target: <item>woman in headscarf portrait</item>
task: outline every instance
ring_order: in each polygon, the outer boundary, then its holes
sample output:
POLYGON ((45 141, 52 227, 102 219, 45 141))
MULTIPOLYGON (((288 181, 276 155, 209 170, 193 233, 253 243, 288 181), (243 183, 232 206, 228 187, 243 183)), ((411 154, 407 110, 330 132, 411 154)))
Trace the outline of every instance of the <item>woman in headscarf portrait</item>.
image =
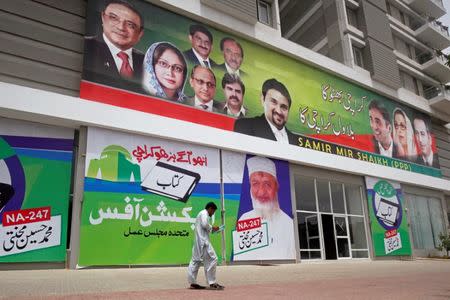
POLYGON ((147 51, 144 60, 143 88, 151 95, 167 99, 178 102, 184 102, 186 97, 184 94, 184 87, 187 77, 187 66, 186 61, 180 50, 172 44, 168 42, 158 42, 151 45, 147 51))
POLYGON ((417 155, 416 142, 415 144, 414 133, 411 121, 403 110, 399 108, 395 108, 393 112, 393 141, 397 144, 399 151, 399 158, 410 160, 414 159, 417 155))

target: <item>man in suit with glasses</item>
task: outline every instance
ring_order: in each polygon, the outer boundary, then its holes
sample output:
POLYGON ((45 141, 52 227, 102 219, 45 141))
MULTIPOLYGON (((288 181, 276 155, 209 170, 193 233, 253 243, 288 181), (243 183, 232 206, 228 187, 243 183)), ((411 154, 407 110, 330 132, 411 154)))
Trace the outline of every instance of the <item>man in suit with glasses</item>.
POLYGON ((133 48, 139 41, 143 35, 144 31, 143 26, 144 24, 143 17, 135 7, 126 1, 122 0, 113 0, 107 2, 101 14, 103 34, 98 36, 85 37, 85 56, 83 72, 83 79, 135 91, 141 91, 143 64, 144 54, 133 48))

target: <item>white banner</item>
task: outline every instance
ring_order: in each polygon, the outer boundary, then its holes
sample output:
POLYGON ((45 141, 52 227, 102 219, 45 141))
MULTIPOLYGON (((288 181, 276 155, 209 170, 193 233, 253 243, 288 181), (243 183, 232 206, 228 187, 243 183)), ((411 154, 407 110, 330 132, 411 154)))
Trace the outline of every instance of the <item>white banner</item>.
POLYGON ((50 220, 16 225, 4 226, 0 225, 0 256, 4 256, 13 254, 26 252, 38 249, 47 248, 60 245, 61 239, 61 215, 56 216, 52 216, 50 220))

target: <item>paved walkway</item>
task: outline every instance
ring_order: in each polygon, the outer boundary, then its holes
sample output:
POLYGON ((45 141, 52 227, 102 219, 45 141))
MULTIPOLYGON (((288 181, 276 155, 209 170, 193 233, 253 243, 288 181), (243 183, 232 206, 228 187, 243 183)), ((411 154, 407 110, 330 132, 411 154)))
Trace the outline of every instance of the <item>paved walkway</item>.
MULTIPOLYGON (((0 299, 173 299, 336 299, 450 299, 450 260, 434 260, 423 259, 412 261, 348 261, 259 266, 218 266, 217 274, 220 283, 226 286, 225 291, 193 290, 187 289, 185 267, 115 269, 0 271, 0 299)), ((204 275, 199 273, 199 284, 204 282, 204 275)))

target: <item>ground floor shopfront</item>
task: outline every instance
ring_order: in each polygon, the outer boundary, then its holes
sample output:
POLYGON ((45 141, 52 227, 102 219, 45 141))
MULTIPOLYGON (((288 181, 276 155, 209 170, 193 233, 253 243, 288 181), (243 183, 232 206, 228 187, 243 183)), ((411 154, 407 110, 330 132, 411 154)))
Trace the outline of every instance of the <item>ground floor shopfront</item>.
POLYGON ((176 265, 189 263, 193 239, 193 228, 197 213, 210 201, 215 202, 219 208, 211 222, 224 226, 223 232, 210 236, 221 263, 299 262, 313 260, 370 259, 437 255, 438 234, 447 231, 445 193, 393 181, 371 177, 370 170, 363 176, 303 165, 281 160, 127 132, 90 127, 74 129, 1 118, 1 151, 2 215, 0 260, 4 269, 13 263, 58 262, 74 267, 122 265, 176 265), (275 181, 258 181, 252 176, 256 172, 268 173, 275 181))

